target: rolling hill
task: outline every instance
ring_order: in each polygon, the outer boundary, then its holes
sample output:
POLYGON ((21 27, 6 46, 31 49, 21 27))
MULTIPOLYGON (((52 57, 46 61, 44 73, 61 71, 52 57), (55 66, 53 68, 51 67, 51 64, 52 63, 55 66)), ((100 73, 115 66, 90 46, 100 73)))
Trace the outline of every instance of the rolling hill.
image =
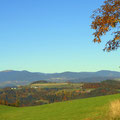
POLYGON ((97 97, 90 98, 75 100, 63 102, 60 102, 46 105, 30 107, 23 107, 19 108, 6 106, 0 106, 0 120, 106 120, 106 114, 108 111, 108 106, 110 102, 116 99, 120 99, 120 94, 114 94, 116 95, 112 95, 97 97))
POLYGON ((0 87, 8 86, 19 85, 23 85, 28 84, 35 81, 44 80, 51 82, 64 82, 68 81, 75 82, 97 82, 109 79, 113 79, 120 78, 120 72, 113 71, 103 70, 96 72, 71 72, 55 73, 44 73, 34 72, 24 71, 26 70, 22 71, 18 71, 8 70, 6 71, 0 71, 0 87))

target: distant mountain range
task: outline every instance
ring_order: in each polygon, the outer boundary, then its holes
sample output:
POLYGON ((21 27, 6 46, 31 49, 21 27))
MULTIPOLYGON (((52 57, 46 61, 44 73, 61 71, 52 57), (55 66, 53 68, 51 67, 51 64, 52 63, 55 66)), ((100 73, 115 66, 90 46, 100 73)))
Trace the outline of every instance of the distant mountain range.
POLYGON ((64 82, 68 81, 73 82, 98 82, 109 79, 119 79, 120 77, 120 72, 115 71, 103 70, 95 72, 71 72, 55 73, 42 73, 36 72, 22 71, 7 70, 5 71, 0 71, 0 87, 10 86, 19 85, 23 85, 28 84, 35 81, 44 80, 51 82, 64 82))

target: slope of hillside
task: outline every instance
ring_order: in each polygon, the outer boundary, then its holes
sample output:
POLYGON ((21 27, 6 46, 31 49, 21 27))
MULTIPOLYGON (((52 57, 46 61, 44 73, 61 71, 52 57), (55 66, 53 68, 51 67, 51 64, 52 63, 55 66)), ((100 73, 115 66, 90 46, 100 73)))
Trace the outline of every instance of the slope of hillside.
POLYGON ((119 99, 120 98, 120 94, 117 94, 115 95, 104 96, 98 97, 89 98, 85 99, 75 100, 64 102, 57 103, 45 105, 39 106, 29 107, 25 107, 17 108, 5 106, 0 106, 0 120, 103 120, 103 118, 106 114, 106 110, 107 112, 109 102, 110 102, 115 99, 119 99))

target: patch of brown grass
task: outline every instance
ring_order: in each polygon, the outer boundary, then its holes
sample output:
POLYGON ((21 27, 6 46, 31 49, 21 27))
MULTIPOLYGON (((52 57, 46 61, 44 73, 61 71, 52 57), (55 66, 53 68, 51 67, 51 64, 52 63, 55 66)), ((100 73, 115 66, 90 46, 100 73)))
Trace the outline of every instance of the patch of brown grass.
POLYGON ((120 120, 120 100, 116 100, 112 102, 111 101, 109 108, 109 116, 110 120, 120 120))
POLYGON ((83 119, 86 120, 93 120, 90 118, 85 118, 87 119, 83 119))

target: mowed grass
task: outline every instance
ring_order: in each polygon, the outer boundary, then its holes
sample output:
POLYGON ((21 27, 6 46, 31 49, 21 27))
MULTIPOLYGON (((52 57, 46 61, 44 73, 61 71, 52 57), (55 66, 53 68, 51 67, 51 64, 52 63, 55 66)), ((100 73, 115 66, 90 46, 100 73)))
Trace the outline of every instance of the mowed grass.
POLYGON ((59 86, 64 85, 68 85, 68 83, 44 83, 40 84, 33 84, 30 86, 43 86, 47 87, 48 86, 59 86))
POLYGON ((110 102, 116 99, 120 99, 120 94, 116 94, 114 95, 110 95, 106 96, 96 97, 84 99, 74 100, 63 102, 61 102, 50 104, 38 106, 28 107, 14 108, 16 107, 2 106, 1 104, 0 109, 0 120, 103 120, 106 115, 107 111, 108 111, 108 107, 110 102))
POLYGON ((80 83, 38 83, 36 84, 32 84, 28 87, 33 87, 46 88, 62 88, 64 87, 69 88, 67 87, 74 88, 79 88, 84 85, 80 83))

